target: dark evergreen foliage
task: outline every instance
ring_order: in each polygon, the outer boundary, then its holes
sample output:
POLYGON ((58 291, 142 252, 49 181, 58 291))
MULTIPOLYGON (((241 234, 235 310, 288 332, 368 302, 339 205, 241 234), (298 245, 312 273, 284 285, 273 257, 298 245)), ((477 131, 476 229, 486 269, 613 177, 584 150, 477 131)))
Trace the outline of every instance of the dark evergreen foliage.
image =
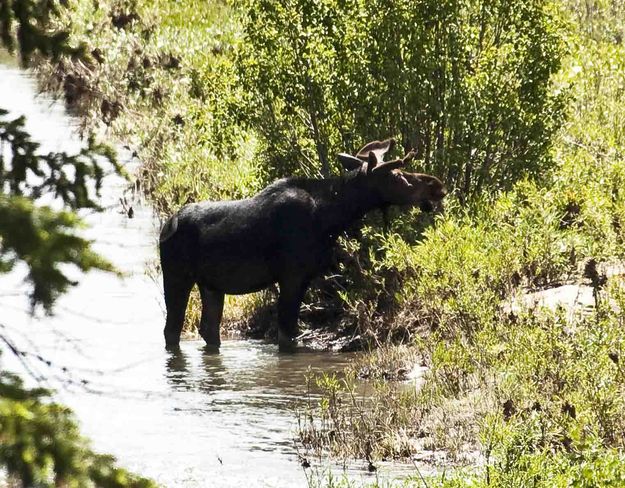
MULTIPOLYGON (((111 271, 113 266, 94 252, 89 242, 75 233, 82 224, 74 211, 85 208, 98 209, 96 198, 104 176, 103 162, 119 170, 112 150, 90 138, 86 147, 73 156, 63 152, 41 153, 38 145, 24 129, 25 118, 9 119, 7 110, 0 109, 0 273, 9 272, 17 262, 24 262, 28 269, 27 280, 33 288, 30 294, 32 306, 41 305, 50 313, 56 298, 74 283, 59 267, 63 264, 73 264, 83 272, 93 268, 111 271), (37 202, 39 198, 47 195, 61 201, 68 210, 58 211, 37 202)), ((135 476, 116 466, 114 457, 94 453, 80 433, 72 412, 67 408, 51 401, 47 390, 26 388, 18 378, 0 371, 0 467, 11 481, 26 487, 92 486, 116 488, 156 486, 152 481, 135 476)), ((3 46, 13 52, 18 50, 23 66, 38 55, 55 60, 63 56, 82 57, 83 47, 72 47, 68 42, 68 33, 50 30, 49 20, 62 2, 51 0, 1 0, 0 5, 0 36, 3 46)), ((1 331, 0 340, 16 355, 23 357, 25 353, 17 349, 1 331)))
POLYGON ((48 59, 57 60, 64 56, 79 58, 85 55, 84 45, 73 46, 68 42, 69 34, 64 31, 51 31, 49 23, 51 18, 58 13, 59 7, 67 5, 67 0, 3 0, 0 4, 0 36, 3 46, 12 53, 19 52, 21 63, 26 66, 30 60, 39 55, 48 59))

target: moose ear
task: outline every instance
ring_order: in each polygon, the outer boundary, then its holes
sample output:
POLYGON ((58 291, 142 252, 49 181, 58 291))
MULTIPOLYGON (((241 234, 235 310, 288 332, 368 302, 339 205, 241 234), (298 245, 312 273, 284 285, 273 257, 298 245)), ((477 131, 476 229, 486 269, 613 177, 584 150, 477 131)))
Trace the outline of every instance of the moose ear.
POLYGON ((337 156, 339 161, 345 169, 349 171, 361 168, 363 163, 360 159, 345 153, 339 153, 337 156))
POLYGON ((376 155, 379 162, 383 161, 384 154, 392 150, 395 145, 395 140, 391 138, 384 141, 374 141, 367 144, 358 151, 356 157, 364 161, 366 161, 370 152, 374 152, 376 155))
POLYGON ((375 169, 378 163, 378 159, 376 154, 375 151, 370 151, 368 155, 367 174, 371 174, 375 169))

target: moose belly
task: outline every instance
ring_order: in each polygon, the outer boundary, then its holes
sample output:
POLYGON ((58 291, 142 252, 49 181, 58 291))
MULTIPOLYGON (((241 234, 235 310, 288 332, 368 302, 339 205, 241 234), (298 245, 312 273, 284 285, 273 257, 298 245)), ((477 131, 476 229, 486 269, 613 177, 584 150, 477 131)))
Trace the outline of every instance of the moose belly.
POLYGON ((278 281, 268 264, 262 262, 240 259, 232 262, 213 262, 210 266, 205 265, 200 268, 198 279, 203 285, 226 294, 234 295, 245 294, 259 291, 278 281))

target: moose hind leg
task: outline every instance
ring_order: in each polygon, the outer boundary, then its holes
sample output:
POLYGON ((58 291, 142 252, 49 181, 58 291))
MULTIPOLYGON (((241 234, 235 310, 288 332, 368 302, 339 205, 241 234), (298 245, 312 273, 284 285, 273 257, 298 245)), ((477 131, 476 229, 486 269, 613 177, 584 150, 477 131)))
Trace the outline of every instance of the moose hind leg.
POLYGON ((163 274, 164 291, 167 314, 166 323, 164 331, 165 340, 167 348, 177 348, 179 343, 189 296, 193 284, 193 280, 178 276, 164 269, 163 274))
POLYGON ((222 318, 224 302, 224 294, 200 285, 200 292, 202 304, 202 312, 199 333, 205 341, 208 349, 218 351, 220 346, 220 323, 222 318))
POLYGON ((300 306, 305 294, 307 287, 307 283, 285 281, 280 283, 280 294, 278 300, 278 336, 279 350, 282 352, 294 352, 296 345, 296 337, 298 334, 298 322, 300 306))

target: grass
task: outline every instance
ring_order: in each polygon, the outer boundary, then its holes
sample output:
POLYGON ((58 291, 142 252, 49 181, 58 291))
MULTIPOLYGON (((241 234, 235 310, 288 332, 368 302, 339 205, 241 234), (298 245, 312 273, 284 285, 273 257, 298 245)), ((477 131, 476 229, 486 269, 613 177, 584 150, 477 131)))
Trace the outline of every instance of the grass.
POLYGON ((231 52, 237 37, 238 11, 226 2, 115 1, 103 0, 95 8, 90 0, 74 0, 60 22, 71 30, 75 39, 87 42, 94 59, 89 65, 66 63, 40 66, 41 78, 49 84, 47 88, 59 90, 69 105, 80 113, 86 128, 105 127, 111 136, 134 147, 144 163, 143 173, 139 176, 157 209, 164 213, 170 213, 189 201, 209 198, 235 198, 250 195, 258 189, 259 183, 253 159, 258 145, 253 135, 235 126, 231 106, 241 94, 235 88, 231 52))
MULTIPOLYGON (((506 304, 516 295, 561 284, 584 282, 584 266, 591 258, 599 262, 621 261, 624 257, 623 236, 625 156, 624 119, 625 78, 622 18, 606 12, 623 8, 615 2, 593 2, 593 19, 586 19, 581 3, 566 2, 570 17, 570 53, 559 76, 559 88, 569 92, 569 123, 561 130, 553 152, 558 167, 538 182, 521 181, 512 191, 462 207, 448 201, 447 211, 415 244, 397 223, 395 233, 373 236, 384 253, 376 258, 375 270, 392 270, 402 276, 402 286, 395 291, 394 327, 413 331, 409 348, 398 356, 418 358, 429 368, 416 392, 401 382, 375 381, 366 402, 353 397, 354 383, 319 380, 326 392, 322 402, 308 414, 309 422, 301 428, 301 442, 343 456, 377 460, 392 457, 411 458, 424 449, 438 449, 456 466, 454 475, 428 480, 427 486, 621 486, 625 477, 623 434, 625 379, 623 372, 623 283, 617 276, 596 291, 601 299, 595 310, 569 318, 564 310, 531 309, 511 314, 506 304)), ((369 354, 364 370, 385 370, 394 349, 369 354)), ((422 487, 423 481, 416 478, 406 484, 422 487)))

